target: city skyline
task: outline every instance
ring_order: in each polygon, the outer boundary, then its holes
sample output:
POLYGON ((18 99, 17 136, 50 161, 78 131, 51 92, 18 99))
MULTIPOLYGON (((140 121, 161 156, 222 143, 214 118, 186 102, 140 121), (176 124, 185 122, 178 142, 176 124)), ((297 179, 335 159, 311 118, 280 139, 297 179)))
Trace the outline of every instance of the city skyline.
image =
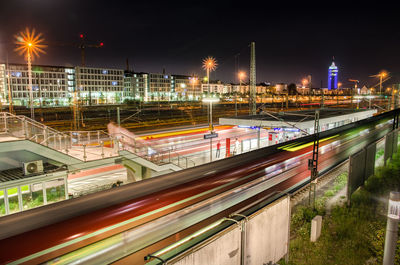
POLYGON ((257 82, 286 83, 298 83, 310 73, 313 78, 313 84, 327 86, 326 70, 331 63, 331 59, 334 55, 341 74, 339 79, 345 86, 351 84, 346 80, 353 79, 361 80, 360 84, 376 84, 378 80, 368 77, 384 69, 392 73, 394 77, 391 81, 395 82, 398 69, 393 58, 398 53, 395 48, 399 43, 398 33, 394 30, 398 25, 388 9, 383 14, 380 7, 348 6, 343 10, 338 7, 323 12, 322 6, 309 4, 286 7, 274 3, 270 7, 274 12, 264 12, 257 4, 246 6, 226 1, 211 4, 210 2, 182 5, 172 2, 167 3, 157 2, 154 8, 145 3, 131 4, 86 1, 80 5, 75 1, 56 1, 41 0, 33 3, 23 0, 2 4, 0 21, 9 26, 0 30, 0 60, 5 61, 7 54, 10 62, 23 63, 23 58, 18 57, 13 51, 14 46, 10 41, 15 33, 26 27, 33 27, 38 31, 43 33, 48 43, 47 54, 34 61, 34 64, 73 66, 80 64, 80 50, 64 44, 79 43, 79 35, 84 34, 89 40, 105 42, 102 49, 87 49, 86 56, 87 66, 125 69, 125 62, 127 57, 134 71, 160 73, 165 69, 167 73, 191 74, 206 75, 201 69, 201 60, 209 56, 214 56, 220 64, 217 70, 211 74, 211 79, 216 79, 226 82, 236 82, 236 73, 240 70, 249 71, 249 44, 252 40, 256 42, 257 73, 257 82), (18 10, 21 15, 14 18, 8 15, 13 10, 18 10), (335 15, 337 19, 329 19, 335 15), (376 14, 371 18, 368 14, 376 14), (253 15, 247 13, 251 10, 253 15))

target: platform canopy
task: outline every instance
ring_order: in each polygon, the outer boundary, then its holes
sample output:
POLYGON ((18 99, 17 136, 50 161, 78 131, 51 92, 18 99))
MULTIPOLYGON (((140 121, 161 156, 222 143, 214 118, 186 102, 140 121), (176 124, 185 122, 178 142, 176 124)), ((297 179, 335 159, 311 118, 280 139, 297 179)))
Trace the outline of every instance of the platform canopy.
MULTIPOLYGON (((301 110, 303 111, 271 112, 266 111, 256 115, 241 116, 235 117, 224 117, 219 119, 219 125, 231 125, 257 127, 268 129, 281 128, 297 128, 305 131, 308 129, 313 128, 314 124, 315 110, 301 110)), ((321 127, 332 128, 337 127, 373 116, 378 110, 361 110, 339 109, 319 109, 320 113, 320 120, 319 122, 321 127)))

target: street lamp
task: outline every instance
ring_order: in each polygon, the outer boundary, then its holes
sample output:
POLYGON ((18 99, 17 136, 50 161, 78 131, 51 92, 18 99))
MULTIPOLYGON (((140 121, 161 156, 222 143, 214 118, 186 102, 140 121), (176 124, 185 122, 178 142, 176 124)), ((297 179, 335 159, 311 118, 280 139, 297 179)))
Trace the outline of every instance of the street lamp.
POLYGON ((379 73, 380 83, 380 94, 382 94, 382 79, 387 76, 387 73, 385 71, 381 71, 381 73, 379 73))
POLYGON ((369 76, 372 77, 379 77, 380 82, 379 83, 380 87, 379 85, 380 89, 379 87, 380 90, 379 93, 382 94, 382 83, 388 79, 384 80, 382 79, 388 76, 388 73, 386 71, 382 70, 381 72, 375 75, 369 76))
MULTIPOLYGON (((238 73, 239 83, 239 91, 241 91, 241 86, 243 79, 247 78, 246 77, 246 73, 243 71, 242 71, 238 73)), ((235 116, 237 116, 237 90, 235 93, 235 116)))
POLYGON ((29 28, 26 28, 25 31, 20 32, 18 35, 15 35, 17 47, 15 49, 20 55, 24 55, 27 61, 28 71, 28 88, 30 95, 30 102, 31 118, 34 119, 33 99, 32 82, 32 72, 31 61, 33 61, 35 56, 39 57, 39 53, 45 53, 44 48, 48 46, 43 44, 44 39, 40 37, 43 35, 40 33, 36 35, 35 29, 30 30, 29 28))
POLYGON ((337 86, 338 84, 337 93, 337 106, 339 106, 339 90, 342 85, 341 81, 340 83, 339 81, 338 83, 337 86))
POLYGON ((195 98, 195 85, 197 84, 198 80, 198 78, 193 76, 190 80, 190 82, 192 85, 192 93, 195 98))
MULTIPOLYGON (((210 94, 209 97, 206 97, 202 99, 203 102, 211 104, 208 106, 210 106, 209 110, 210 110, 209 114, 210 118, 210 122, 209 129, 210 127, 210 132, 213 133, 212 115, 212 103, 214 103, 219 102, 219 98, 215 97, 210 97, 210 94)), ((212 138, 210 138, 210 162, 212 162, 212 138)))
MULTIPOLYGON (((212 57, 208 57, 204 59, 203 60, 203 69, 206 70, 207 76, 208 93, 210 97, 211 92, 210 87, 210 79, 209 75, 211 71, 215 71, 218 65, 216 59, 212 57)), ((211 114, 209 117, 210 131, 213 131, 212 123, 212 119, 211 114)), ((210 114, 213 111, 211 110, 212 106, 212 102, 211 101, 209 106, 208 106, 210 114)))

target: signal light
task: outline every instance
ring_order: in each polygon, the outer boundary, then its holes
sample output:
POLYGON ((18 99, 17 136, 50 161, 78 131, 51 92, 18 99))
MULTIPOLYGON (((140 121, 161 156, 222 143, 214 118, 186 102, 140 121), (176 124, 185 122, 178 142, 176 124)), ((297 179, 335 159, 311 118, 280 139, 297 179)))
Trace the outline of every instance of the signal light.
POLYGON ((82 34, 80 34, 80 38, 83 38, 85 36, 82 34))
POLYGON ((102 41, 100 44, 100 46, 103 46, 104 45, 102 41))

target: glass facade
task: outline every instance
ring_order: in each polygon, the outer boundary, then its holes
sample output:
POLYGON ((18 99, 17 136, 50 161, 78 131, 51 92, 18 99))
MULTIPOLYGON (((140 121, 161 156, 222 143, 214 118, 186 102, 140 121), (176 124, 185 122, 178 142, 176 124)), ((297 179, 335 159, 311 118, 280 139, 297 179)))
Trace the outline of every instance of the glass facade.
POLYGON ((17 181, 18 183, 13 184, 14 181, 0 183, 0 216, 6 215, 22 211, 63 200, 68 199, 67 186, 67 174, 65 173, 58 176, 35 177, 19 180, 17 181))

